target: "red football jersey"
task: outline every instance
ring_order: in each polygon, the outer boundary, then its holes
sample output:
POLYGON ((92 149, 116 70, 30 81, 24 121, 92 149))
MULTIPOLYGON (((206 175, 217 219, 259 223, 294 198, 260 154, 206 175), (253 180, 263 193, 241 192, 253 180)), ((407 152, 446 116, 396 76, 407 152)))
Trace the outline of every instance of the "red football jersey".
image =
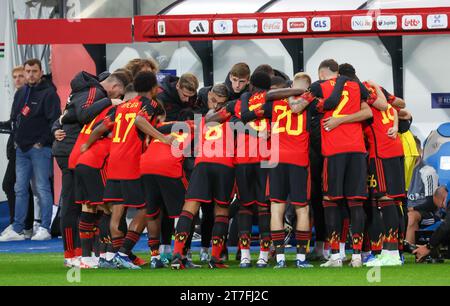
POLYGON ((96 169, 103 169, 106 165, 110 150, 111 142, 111 138, 107 137, 104 137, 93 144, 87 151, 80 155, 78 159, 77 164, 78 165, 82 164, 96 169))
MULTIPOLYGON (((176 131, 165 133, 163 134, 174 136, 179 144, 179 146, 175 147, 171 145, 163 143, 158 139, 152 139, 147 149, 144 154, 142 154, 140 161, 140 171, 142 175, 149 174, 159 175, 174 178, 178 178, 183 177, 184 173, 183 172, 184 150, 188 148, 193 139, 193 121, 188 122, 177 122, 177 124, 185 124, 185 127, 184 131, 176 131)), ((158 124, 158 127, 167 126, 165 127, 173 126, 173 122, 167 122, 165 123, 158 124)))
MULTIPOLYGON (((369 157, 373 158, 377 157, 382 158, 390 158, 402 156, 404 155, 402 142, 398 136, 394 139, 388 137, 388 130, 394 126, 394 109, 389 103, 387 111, 381 111, 372 106, 373 119, 370 125, 365 124, 364 132, 368 140, 369 146, 369 157)), ((375 89, 365 82, 363 84, 367 87, 371 95, 376 95, 375 89)))
MULTIPOLYGON (((237 139, 235 163, 238 164, 259 163, 263 160, 268 160, 270 157, 270 140, 247 133, 239 132, 237 134, 237 139)), ((270 135, 270 130, 269 119, 265 118, 258 118, 248 123, 246 126, 256 132, 265 132, 270 135)), ((254 94, 249 98, 248 105, 249 111, 252 111, 262 106, 266 101, 266 96, 267 92, 259 92, 254 94)), ((240 119, 241 117, 242 105, 242 101, 238 100, 236 103, 235 112, 235 116, 240 119)))
MULTIPOLYGON (((88 124, 84 125, 81 131, 73 148, 69 157, 69 163, 68 165, 69 169, 74 169, 78 163, 78 159, 80 158, 81 153, 80 149, 83 144, 87 142, 95 126, 104 120, 108 112, 111 110, 112 106, 105 109, 98 115, 88 124)), ((92 148, 88 149, 91 150, 92 148)))
POLYGON ((271 156, 270 163, 277 163, 275 162, 290 164, 305 167, 309 166, 309 133, 307 129, 307 110, 300 114, 292 113, 287 99, 273 101, 272 112, 271 147, 271 156))
MULTIPOLYGON (((325 156, 330 156, 342 153, 365 153, 366 151, 363 134, 362 124, 360 122, 343 124, 330 131, 325 131, 323 124, 323 120, 330 117, 339 117, 349 115, 360 111, 361 107, 361 90, 358 83, 351 81, 346 81, 339 104, 335 109, 329 111, 325 111, 321 124, 322 150, 322 154, 325 156)), ((313 94, 317 97, 326 99, 331 95, 336 83, 336 79, 332 79, 321 83, 316 83, 315 89, 313 89, 313 94)))
POLYGON ((221 124, 214 123, 214 124, 205 124, 205 118, 203 117, 201 121, 200 128, 196 130, 199 141, 196 145, 195 152, 196 156, 195 161, 195 165, 204 162, 221 164, 230 167, 234 167, 234 143, 233 130, 231 129, 229 120, 221 124))
POLYGON ((110 111, 105 121, 107 124, 113 122, 112 140, 108 165, 108 179, 119 180, 132 180, 140 178, 140 160, 141 156, 144 151, 145 141, 145 136, 137 128, 134 123, 138 114, 147 118, 151 125, 155 125, 156 119, 154 115, 155 110, 158 106, 157 102, 153 101, 141 96, 138 96, 133 99, 118 106, 110 111))

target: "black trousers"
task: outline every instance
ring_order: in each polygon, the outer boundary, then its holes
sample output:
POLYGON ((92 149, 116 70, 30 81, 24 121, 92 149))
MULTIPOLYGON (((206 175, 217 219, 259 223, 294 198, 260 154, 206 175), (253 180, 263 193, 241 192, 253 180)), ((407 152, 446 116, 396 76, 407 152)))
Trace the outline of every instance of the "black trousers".
POLYGON ((61 208, 60 209, 60 224, 64 247, 64 252, 72 252, 81 247, 79 236, 78 225, 82 207, 79 205, 75 204, 74 187, 74 171, 69 169, 68 168, 68 157, 56 157, 56 161, 62 172, 62 187, 60 201, 61 208))
POLYGON ((205 248, 209 248, 210 246, 212 235, 212 229, 214 225, 214 206, 209 203, 204 203, 202 204, 201 205, 202 214, 201 225, 201 246, 205 248))
POLYGON ((311 129, 312 129, 310 141, 310 164, 311 186, 311 196, 310 201, 313 215, 314 225, 316 232, 316 241, 326 241, 326 230, 324 213, 323 202, 322 181, 323 163, 324 159, 321 153, 320 122, 315 125, 312 123, 311 129))
MULTIPOLYGON (((2 184, 2 188, 6 195, 8 203, 9 209, 10 219, 9 223, 13 224, 14 220, 15 210, 15 190, 14 188, 16 180, 16 171, 15 169, 16 165, 15 158, 11 158, 8 162, 6 171, 3 180, 2 184)), ((34 199, 30 185, 29 191, 30 195, 29 200, 29 205, 27 215, 25 222, 25 230, 29 230, 33 228, 34 214, 34 199)))

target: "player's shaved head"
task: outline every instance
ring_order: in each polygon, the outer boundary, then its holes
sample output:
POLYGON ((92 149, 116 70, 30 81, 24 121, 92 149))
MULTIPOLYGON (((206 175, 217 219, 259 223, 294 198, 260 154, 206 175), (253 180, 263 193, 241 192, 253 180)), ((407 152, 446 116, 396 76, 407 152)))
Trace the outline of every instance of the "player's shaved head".
POLYGON ((336 78, 338 74, 339 66, 337 62, 333 59, 326 59, 320 63, 318 70, 319 75, 319 79, 324 80, 330 79, 332 78, 336 78))
POLYGON ((436 206, 440 208, 445 208, 446 206, 446 201, 448 193, 446 186, 439 186, 434 193, 433 198, 433 200, 436 206))

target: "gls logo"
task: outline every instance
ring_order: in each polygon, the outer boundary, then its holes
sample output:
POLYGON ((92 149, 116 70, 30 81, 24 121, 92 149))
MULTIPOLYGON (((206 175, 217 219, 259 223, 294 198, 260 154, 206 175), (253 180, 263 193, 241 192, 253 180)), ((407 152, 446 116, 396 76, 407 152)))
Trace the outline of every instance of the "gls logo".
POLYGON ((311 21, 311 26, 312 30, 316 32, 325 31, 330 31, 331 27, 331 21, 329 17, 313 17, 311 21))
POLYGON ((209 22, 206 20, 191 20, 189 24, 189 30, 191 34, 197 35, 201 35, 208 34, 209 32, 209 22))

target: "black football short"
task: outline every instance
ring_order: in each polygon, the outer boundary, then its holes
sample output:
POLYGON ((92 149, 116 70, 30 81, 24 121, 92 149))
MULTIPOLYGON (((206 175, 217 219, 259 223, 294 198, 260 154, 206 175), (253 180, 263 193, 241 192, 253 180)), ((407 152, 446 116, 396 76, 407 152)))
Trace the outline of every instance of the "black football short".
POLYGON ((215 163, 208 163, 202 162, 195 166, 190 179, 186 197, 186 201, 195 201, 203 203, 208 203, 215 202, 221 205, 228 205, 232 199, 234 186, 235 174, 234 168, 215 163))
POLYGON ((367 159, 365 153, 343 153, 324 158, 323 181, 323 194, 333 200, 345 198, 348 199, 365 199, 368 197, 367 178, 367 159))
POLYGON ((107 180, 104 195, 104 203, 110 203, 113 205, 124 205, 125 207, 140 208, 145 208, 145 200, 142 185, 141 179, 137 179, 135 180, 107 180))
POLYGON ((100 205, 104 204, 103 198, 106 181, 106 173, 104 169, 97 169, 84 165, 77 165, 74 171, 75 175, 75 203, 79 204, 100 205))
POLYGON ((268 190, 268 168, 261 168, 261 163, 254 163, 252 164, 240 164, 236 165, 236 182, 238 198, 243 206, 249 206, 253 204, 256 204, 260 206, 268 206, 267 202, 269 193, 268 190))
POLYGON ((405 197, 405 185, 404 162, 404 157, 396 157, 387 159, 373 158, 369 158, 369 169, 368 186, 372 197, 379 198, 386 196, 390 198, 400 198, 405 197))
POLYGON ((291 204, 299 206, 304 206, 308 205, 310 194, 310 182, 309 171, 307 167, 303 167, 291 164, 287 164, 280 163, 276 167, 269 170, 270 194, 270 201, 277 203, 287 203, 288 199, 291 204))
POLYGON ((144 175, 141 177, 144 191, 147 210, 147 217, 154 217, 158 215, 162 207, 165 207, 169 218, 176 218, 180 215, 184 202, 186 192, 187 182, 184 178, 173 178, 157 175, 144 175))

